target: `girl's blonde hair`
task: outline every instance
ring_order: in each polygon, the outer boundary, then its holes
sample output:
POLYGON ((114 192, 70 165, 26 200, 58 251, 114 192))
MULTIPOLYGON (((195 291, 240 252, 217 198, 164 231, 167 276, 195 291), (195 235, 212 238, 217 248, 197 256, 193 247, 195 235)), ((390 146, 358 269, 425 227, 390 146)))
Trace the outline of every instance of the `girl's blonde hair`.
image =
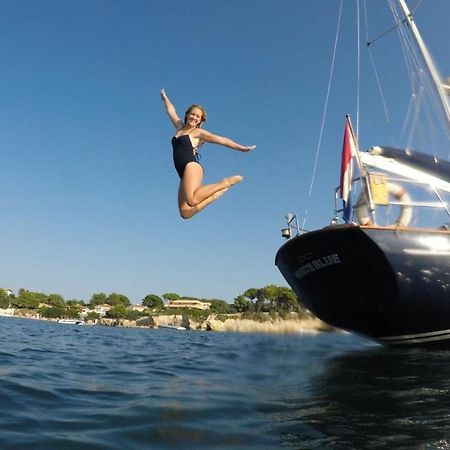
POLYGON ((202 123, 207 121, 207 114, 205 108, 202 106, 197 104, 193 104, 186 110, 184 120, 185 124, 187 120, 187 115, 195 108, 200 109, 202 113, 202 116, 201 121, 197 126, 198 128, 201 127, 202 123))

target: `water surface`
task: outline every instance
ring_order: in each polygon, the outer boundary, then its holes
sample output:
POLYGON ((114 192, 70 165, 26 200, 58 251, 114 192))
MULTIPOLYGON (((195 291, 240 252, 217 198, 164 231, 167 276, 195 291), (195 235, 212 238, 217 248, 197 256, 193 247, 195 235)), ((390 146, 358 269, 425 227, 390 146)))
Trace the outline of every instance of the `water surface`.
POLYGON ((78 326, 12 318, 0 318, 0 399, 0 449, 166 449, 170 448, 199 449, 233 448, 240 449, 309 449, 450 448, 450 351, 388 350, 350 334, 278 335, 176 331, 78 326))

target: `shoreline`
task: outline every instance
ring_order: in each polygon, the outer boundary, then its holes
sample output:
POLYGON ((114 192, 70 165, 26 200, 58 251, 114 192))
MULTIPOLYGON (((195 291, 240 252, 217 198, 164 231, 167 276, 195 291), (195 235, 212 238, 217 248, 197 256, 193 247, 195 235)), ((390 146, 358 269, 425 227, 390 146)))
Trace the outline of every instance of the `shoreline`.
POLYGON ((330 332, 334 332, 338 330, 315 317, 301 317, 295 313, 291 313, 288 318, 282 318, 278 317, 272 318, 267 314, 264 316, 265 320, 257 320, 240 317, 236 314, 224 315, 219 315, 213 314, 202 320, 197 320, 187 315, 154 315, 140 319, 136 321, 131 321, 124 319, 111 319, 103 318, 99 320, 99 325, 105 326, 134 327, 156 329, 160 326, 179 326, 191 331, 233 332, 246 333, 291 334, 330 332))
MULTIPOLYGON (((271 317, 266 313, 262 313, 259 320, 244 318, 238 314, 220 315, 213 314, 202 320, 197 320, 187 315, 172 315, 156 314, 135 320, 107 318, 100 318, 95 322, 89 321, 71 325, 78 326, 82 325, 93 326, 157 329, 161 326, 180 326, 189 331, 200 331, 223 332, 281 334, 314 334, 324 332, 332 332, 341 331, 314 317, 300 317, 295 313, 290 313, 287 318, 271 317)), ((46 321, 58 323, 59 319, 51 319, 39 317, 35 315, 5 314, 0 313, 0 317, 8 317, 46 321)), ((70 325, 61 323, 61 325, 70 325)))

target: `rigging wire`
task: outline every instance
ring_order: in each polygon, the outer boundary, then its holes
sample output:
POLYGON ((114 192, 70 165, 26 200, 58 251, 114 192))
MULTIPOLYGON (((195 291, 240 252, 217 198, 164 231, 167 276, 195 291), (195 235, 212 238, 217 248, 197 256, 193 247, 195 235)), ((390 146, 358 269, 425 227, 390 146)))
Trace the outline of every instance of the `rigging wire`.
MULTIPOLYGON (((405 141, 408 142, 407 146, 410 146, 413 138, 413 132, 418 122, 418 115, 423 98, 423 89, 421 89, 421 72, 418 54, 412 42, 411 36, 405 31, 404 27, 397 26, 400 37, 400 42, 404 59, 406 65, 412 92, 410 104, 413 110, 411 114, 407 114, 405 117, 402 129, 402 133, 403 135, 408 128, 410 130, 409 135, 405 141), (408 124, 409 120, 412 123, 408 124)), ((388 3, 396 23, 404 23, 406 19, 401 21, 399 13, 392 0, 389 0, 388 3)))
MULTIPOLYGON (((409 123, 414 123, 414 118, 415 113, 418 109, 423 97, 423 90, 420 90, 417 96, 416 94, 411 95, 410 99, 405 116, 403 122, 401 131, 400 136, 402 138, 406 135, 409 123)), ((409 138, 405 141, 408 142, 409 138)), ((413 127, 409 127, 410 129, 413 127)), ((397 145, 396 143, 393 145, 397 145)))
MULTIPOLYGON (((366 0, 364 0, 365 21, 367 46, 369 50, 369 55, 377 86, 385 117, 386 122, 389 126, 391 123, 390 114, 383 88, 372 50, 372 44, 379 40, 398 28, 402 29, 402 25, 407 22, 407 18, 401 19, 401 18, 392 2, 387 1, 395 20, 395 24, 391 28, 372 39, 369 38, 369 28, 367 14, 367 9, 366 0)), ((411 116, 414 103, 418 102, 420 103, 422 96, 422 90, 414 87, 416 84, 412 78, 410 78, 411 88, 413 94, 410 101, 403 125, 401 134, 404 135, 406 130, 407 124, 411 116)), ((405 60, 408 68, 408 73, 411 74, 415 72, 410 68, 415 65, 407 62, 411 61, 406 55, 403 48, 405 60)), ((420 6, 423 0, 418 0, 412 11, 415 12, 420 6)), ((403 36, 402 42, 408 39, 409 35, 401 31, 398 32, 403 36)))
MULTIPOLYGON (((343 4, 343 0, 341 0, 339 9, 338 20, 335 39, 332 59, 328 84, 327 89, 326 96, 319 135, 318 143, 316 149, 315 159, 311 179, 309 190, 308 200, 311 200, 312 191, 314 184, 317 168, 320 151, 324 128, 326 115, 328 107, 328 103, 330 95, 332 81, 334 72, 334 68, 337 50, 337 45, 340 33, 341 21, 343 4)), ((302 226, 303 230, 305 227, 306 220, 307 218, 308 210, 306 207, 302 226)))
MULTIPOLYGON (((382 86, 379 74, 372 51, 372 47, 368 43, 369 55, 369 59, 370 59, 375 78, 383 109, 385 117, 387 124, 390 124, 390 117, 389 110, 387 105, 386 98, 382 86)), ((364 0, 364 14, 365 20, 366 38, 366 42, 369 42, 369 30, 367 12, 367 7, 366 0, 364 0)))
MULTIPOLYGON (((397 20, 393 26, 387 30, 378 35, 374 38, 371 40, 367 39, 367 46, 369 47, 375 42, 380 39, 384 37, 393 31, 398 28, 408 20, 406 18, 402 19, 401 20, 398 16, 397 20)), ((423 0, 418 0, 418 2, 414 8, 412 10, 412 15, 415 15, 414 14, 419 7, 422 1, 423 0)))
MULTIPOLYGON (((403 25, 408 22, 398 11, 392 0, 386 0, 394 17, 394 26, 369 41, 367 10, 366 0, 363 0, 366 32, 366 40, 370 58, 387 124, 391 123, 389 111, 385 95, 372 51, 372 44, 397 29, 400 37, 400 41, 403 55, 408 71, 412 94, 401 133, 404 135, 407 128, 411 131, 407 141, 411 142, 413 133, 417 133, 416 126, 419 120, 419 106, 424 105, 424 96, 431 100, 438 100, 432 94, 434 90, 422 67, 422 57, 412 38, 403 25)), ((333 78, 338 43, 340 34, 343 5, 343 0, 340 0, 338 20, 328 83, 321 124, 309 189, 307 206, 311 198, 316 176, 325 123, 333 78)), ((360 0, 356 0, 357 28, 357 76, 356 109, 356 136, 359 136, 360 114, 361 68, 361 57, 360 42, 361 32, 360 27, 361 21, 360 0)), ((308 208, 306 206, 301 230, 304 230, 308 214, 308 208)), ((412 11, 416 12, 423 0, 418 0, 412 11)), ((431 120, 430 111, 425 111, 427 121, 431 120)))
MULTIPOLYGON (((420 112, 425 115, 425 119, 429 120, 432 106, 438 111, 441 107, 440 100, 437 95, 432 79, 430 78, 428 70, 424 69, 422 54, 417 47, 412 35, 406 31, 406 27, 403 26, 398 28, 402 49, 410 80, 412 93, 411 102, 416 108, 413 114, 405 117, 402 134, 406 129, 408 125, 410 131, 407 140, 409 146, 412 142, 414 134, 418 134, 419 130, 420 112), (413 121, 409 125, 405 120, 411 116, 413 121)), ((450 133, 445 119, 442 114, 435 114, 435 117, 441 124, 445 134, 450 138, 450 133)), ((387 0, 392 13, 397 22, 400 22, 400 14, 392 0, 387 0)), ((419 0, 414 9, 415 12, 420 5, 422 0, 419 0)), ((432 126, 431 130, 436 131, 432 126)))
POLYGON ((367 46, 370 47, 373 43, 389 34, 396 29, 402 24, 406 22, 407 20, 406 18, 398 22, 397 22, 390 28, 382 33, 371 40, 368 40, 367 42, 367 46))
MULTIPOLYGON (((412 34, 407 31, 408 21, 393 0, 386 0, 393 16, 395 25, 371 40, 367 36, 367 45, 369 49, 369 54, 372 64, 387 123, 390 124, 389 112, 376 67, 372 51, 372 44, 388 34, 393 30, 397 30, 400 40, 400 44, 410 84, 411 95, 402 126, 400 137, 410 146, 414 137, 419 137, 420 131, 419 125, 423 122, 431 123, 432 108, 437 106, 436 110, 441 109, 440 100, 438 97, 432 80, 424 65, 422 53, 417 46, 412 34)), ((444 117, 439 114, 435 114, 435 116, 441 124, 446 135, 450 137, 450 133, 444 117)), ((412 15, 418 10, 423 0, 417 0, 411 14, 412 15)), ((428 135, 433 142, 435 136, 432 131, 435 131, 432 127, 428 135)), ((366 12, 366 30, 368 30, 367 19, 367 9, 366 12)))
POLYGON ((357 40, 357 78, 356 109, 356 138, 359 139, 359 129, 360 107, 360 80, 361 76, 360 73, 361 69, 360 46, 360 14, 359 7, 360 3, 359 0, 356 0, 356 6, 357 40))

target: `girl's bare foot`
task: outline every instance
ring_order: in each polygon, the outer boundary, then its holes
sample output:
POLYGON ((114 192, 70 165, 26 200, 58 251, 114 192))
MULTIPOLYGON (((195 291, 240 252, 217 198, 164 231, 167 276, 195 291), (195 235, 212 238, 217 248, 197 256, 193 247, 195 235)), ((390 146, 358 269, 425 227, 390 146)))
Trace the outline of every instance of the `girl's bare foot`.
POLYGON ((224 179, 225 184, 229 187, 233 186, 233 185, 243 181, 243 177, 239 175, 234 175, 236 176, 229 177, 224 179))

